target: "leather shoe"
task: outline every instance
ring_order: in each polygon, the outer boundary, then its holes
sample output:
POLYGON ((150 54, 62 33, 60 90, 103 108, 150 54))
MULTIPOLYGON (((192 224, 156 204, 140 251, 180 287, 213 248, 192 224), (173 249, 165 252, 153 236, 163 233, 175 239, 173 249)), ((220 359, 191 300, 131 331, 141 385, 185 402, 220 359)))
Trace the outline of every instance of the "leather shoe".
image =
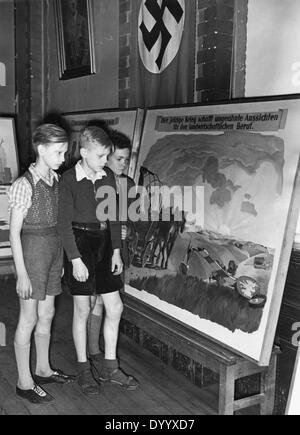
POLYGON ((64 373, 60 370, 56 369, 51 376, 45 377, 37 375, 34 376, 35 381, 40 385, 48 384, 52 383, 67 384, 75 381, 76 380, 76 376, 72 375, 68 375, 64 373))
POLYGON ((16 390, 16 394, 23 399, 27 400, 33 404, 46 404, 52 402, 54 399, 51 395, 44 390, 38 385, 35 384, 33 388, 28 390, 24 390, 20 389, 17 385, 16 390))

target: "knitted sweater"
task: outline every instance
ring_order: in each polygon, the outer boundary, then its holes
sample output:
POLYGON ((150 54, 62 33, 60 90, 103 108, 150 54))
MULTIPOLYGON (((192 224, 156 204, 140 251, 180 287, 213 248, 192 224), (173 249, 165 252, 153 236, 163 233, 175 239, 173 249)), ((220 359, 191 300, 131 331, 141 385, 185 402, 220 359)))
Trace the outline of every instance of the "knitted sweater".
MULTIPOLYGON (((116 181, 113 173, 109 168, 105 168, 107 176, 100 180, 96 180, 95 184, 86 178, 77 182, 75 168, 73 167, 62 175, 60 183, 59 208, 58 215, 58 231, 62 239, 63 245, 66 252, 67 256, 70 261, 81 256, 77 248, 71 222, 88 223, 98 223, 96 213, 96 209, 99 202, 96 199, 96 192, 102 186, 110 186, 116 189, 116 181)), ((121 248, 121 224, 117 220, 113 222, 109 221, 112 245, 112 249, 121 248)))
POLYGON ((44 229, 56 227, 57 223, 59 190, 59 183, 55 178, 54 181, 53 186, 50 186, 41 179, 35 184, 33 181, 33 175, 28 171, 23 175, 29 182, 32 189, 32 204, 28 211, 26 218, 24 219, 23 228, 24 230, 29 229, 44 229))

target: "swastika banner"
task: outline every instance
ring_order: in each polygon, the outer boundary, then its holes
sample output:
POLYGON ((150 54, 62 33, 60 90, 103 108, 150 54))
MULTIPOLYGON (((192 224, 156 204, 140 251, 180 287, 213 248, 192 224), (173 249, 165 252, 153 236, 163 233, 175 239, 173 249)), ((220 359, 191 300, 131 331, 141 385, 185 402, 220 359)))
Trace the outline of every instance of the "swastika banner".
POLYGON ((136 106, 149 106, 176 104, 193 103, 195 54, 195 0, 136 0, 131 19, 132 39, 132 53, 134 53, 130 60, 131 103, 136 106))

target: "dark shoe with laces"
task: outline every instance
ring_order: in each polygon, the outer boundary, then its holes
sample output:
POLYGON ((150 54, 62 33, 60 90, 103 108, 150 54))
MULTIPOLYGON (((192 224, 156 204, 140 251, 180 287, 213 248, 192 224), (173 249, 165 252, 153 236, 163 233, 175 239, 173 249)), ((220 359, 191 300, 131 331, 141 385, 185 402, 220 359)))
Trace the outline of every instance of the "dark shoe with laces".
POLYGON ((113 369, 114 370, 107 368, 103 368, 100 375, 99 379, 103 382, 107 382, 119 385, 123 388, 127 390, 134 390, 138 388, 139 386, 139 382, 133 377, 126 374, 119 368, 113 369))
POLYGON ((33 388, 32 389, 24 390, 20 389, 17 385, 16 390, 16 394, 23 399, 27 399, 30 403, 35 404, 46 404, 52 402, 54 399, 51 395, 44 390, 38 385, 35 384, 33 388))
POLYGON ((73 375, 68 375, 62 372, 61 370, 57 369, 58 370, 54 370, 53 374, 51 376, 45 377, 37 375, 34 376, 35 381, 40 385, 48 384, 52 383, 67 384, 75 381, 77 377, 73 375))
POLYGON ((83 393, 88 396, 96 396, 100 395, 100 388, 93 376, 90 369, 88 369, 81 372, 80 373, 78 377, 78 383, 83 393))

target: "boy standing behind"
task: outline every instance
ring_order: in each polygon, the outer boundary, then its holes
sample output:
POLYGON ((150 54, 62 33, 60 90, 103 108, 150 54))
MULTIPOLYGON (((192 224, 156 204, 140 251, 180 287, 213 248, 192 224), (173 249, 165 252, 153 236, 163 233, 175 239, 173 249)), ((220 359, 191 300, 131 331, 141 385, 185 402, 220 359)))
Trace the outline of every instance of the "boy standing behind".
POLYGON ((59 211, 59 232, 62 238, 67 257, 65 265, 65 279, 73 297, 74 306, 73 327, 73 337, 77 355, 79 376, 78 381, 84 394, 92 396, 99 394, 99 387, 92 375, 90 363, 87 357, 87 321, 97 294, 102 295, 106 313, 104 328, 105 356, 103 364, 109 372, 118 371, 118 363, 116 357, 116 353, 119 325, 123 307, 119 292, 123 284, 120 276, 123 266, 120 253, 121 245, 121 226, 119 222, 99 222, 96 215, 97 202, 96 193, 101 186, 110 186, 116 190, 116 181, 112 172, 104 168, 112 148, 112 144, 106 132, 98 126, 87 126, 81 134, 80 152, 82 159, 72 168, 62 175, 59 211), (113 252, 109 252, 110 244, 113 252), (108 241, 111 236, 111 244, 108 241))
POLYGON ((54 302, 55 296, 61 293, 62 253, 62 245, 57 233, 58 191, 58 177, 55 171, 60 167, 64 160, 68 145, 67 133, 61 128, 52 124, 43 124, 34 131, 33 138, 33 147, 37 157, 36 163, 31 165, 28 171, 13 183, 9 193, 9 200, 11 212, 10 229, 10 238, 17 277, 17 284, 16 288, 20 303, 20 311, 18 324, 15 335, 15 352, 19 378, 16 392, 20 397, 28 400, 32 403, 43 403, 53 401, 52 397, 38 385, 54 382, 61 383, 71 382, 75 377, 66 375, 59 370, 51 369, 49 361, 49 349, 51 325, 54 314, 54 302), (33 378, 30 371, 30 341, 34 327, 37 360, 35 375, 33 378))

